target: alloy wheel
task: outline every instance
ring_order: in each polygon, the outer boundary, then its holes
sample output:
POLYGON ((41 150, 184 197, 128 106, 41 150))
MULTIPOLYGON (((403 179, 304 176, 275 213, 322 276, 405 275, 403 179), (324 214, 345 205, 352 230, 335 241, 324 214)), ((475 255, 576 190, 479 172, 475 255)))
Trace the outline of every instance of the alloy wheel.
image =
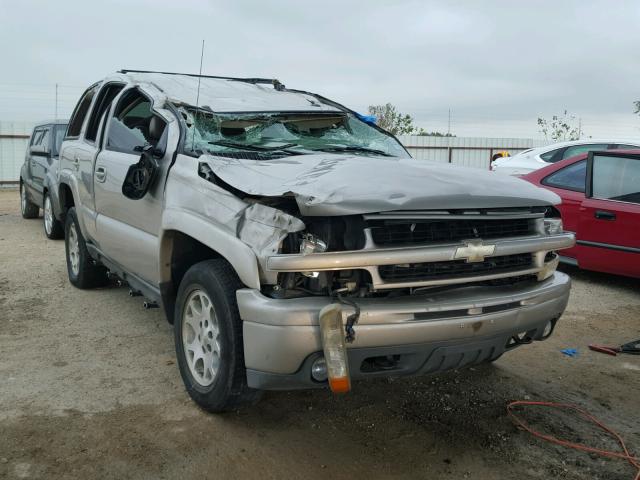
POLYGON ((71 224, 68 235, 68 250, 69 260, 71 265, 71 269, 74 276, 78 276, 79 272, 80 253, 78 236, 75 224, 71 224))
POLYGON ((199 385, 206 387, 213 383, 219 370, 221 353, 220 344, 220 333, 219 324, 211 300, 205 291, 198 289, 189 294, 182 316, 182 342, 187 363, 192 376, 199 385))
POLYGON ((44 224, 45 230, 48 236, 50 235, 53 227, 53 216, 51 203, 50 196, 46 194, 43 208, 44 224))

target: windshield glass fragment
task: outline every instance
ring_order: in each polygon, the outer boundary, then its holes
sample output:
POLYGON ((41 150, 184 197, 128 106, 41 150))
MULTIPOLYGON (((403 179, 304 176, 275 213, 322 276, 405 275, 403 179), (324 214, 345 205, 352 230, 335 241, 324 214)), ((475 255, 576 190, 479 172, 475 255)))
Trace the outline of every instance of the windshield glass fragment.
POLYGON ((248 159, 272 155, 301 155, 318 152, 343 153, 400 157, 408 157, 407 153, 397 140, 369 125, 347 112, 308 113, 304 112, 294 113, 267 112, 253 113, 214 113, 206 110, 181 107, 180 111, 187 129, 185 149, 189 151, 197 151, 226 156, 237 156, 244 153, 248 159))

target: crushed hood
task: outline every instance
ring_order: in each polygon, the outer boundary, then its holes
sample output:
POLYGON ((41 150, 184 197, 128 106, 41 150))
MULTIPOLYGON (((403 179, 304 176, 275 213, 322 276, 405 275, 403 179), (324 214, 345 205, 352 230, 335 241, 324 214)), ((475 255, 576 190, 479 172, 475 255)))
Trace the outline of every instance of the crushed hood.
POLYGON ((552 192, 537 187, 525 181, 487 171, 408 158, 374 157, 323 153, 303 155, 271 160, 245 160, 203 155, 201 161, 206 162, 222 181, 247 194, 263 196, 294 196, 303 215, 345 215, 400 210, 469 209, 484 208, 521 207, 558 204, 561 199, 552 192))

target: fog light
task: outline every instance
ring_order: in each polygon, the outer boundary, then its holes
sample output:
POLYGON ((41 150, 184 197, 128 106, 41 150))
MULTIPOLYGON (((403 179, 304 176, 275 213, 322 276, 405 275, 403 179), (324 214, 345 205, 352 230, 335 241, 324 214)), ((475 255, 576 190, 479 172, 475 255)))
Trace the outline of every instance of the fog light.
POLYGON ((552 235, 561 234, 563 231, 563 221, 559 218, 544 218, 544 230, 547 235, 552 235))
POLYGON ((326 362, 324 357, 319 357, 312 363, 311 370, 311 375, 314 380, 319 382, 323 382, 327 380, 327 367, 326 362))

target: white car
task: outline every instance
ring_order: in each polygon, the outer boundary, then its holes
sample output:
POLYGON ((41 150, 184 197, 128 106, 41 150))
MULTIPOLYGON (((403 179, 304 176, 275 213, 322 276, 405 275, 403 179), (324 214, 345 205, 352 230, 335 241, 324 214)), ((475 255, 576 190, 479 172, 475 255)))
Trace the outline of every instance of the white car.
POLYGON ((626 141, 590 139, 562 142, 523 151, 511 157, 498 158, 491 163, 491 170, 497 171, 504 174, 521 176, 561 160, 572 157, 591 150, 624 149, 636 149, 640 148, 640 142, 626 141))

